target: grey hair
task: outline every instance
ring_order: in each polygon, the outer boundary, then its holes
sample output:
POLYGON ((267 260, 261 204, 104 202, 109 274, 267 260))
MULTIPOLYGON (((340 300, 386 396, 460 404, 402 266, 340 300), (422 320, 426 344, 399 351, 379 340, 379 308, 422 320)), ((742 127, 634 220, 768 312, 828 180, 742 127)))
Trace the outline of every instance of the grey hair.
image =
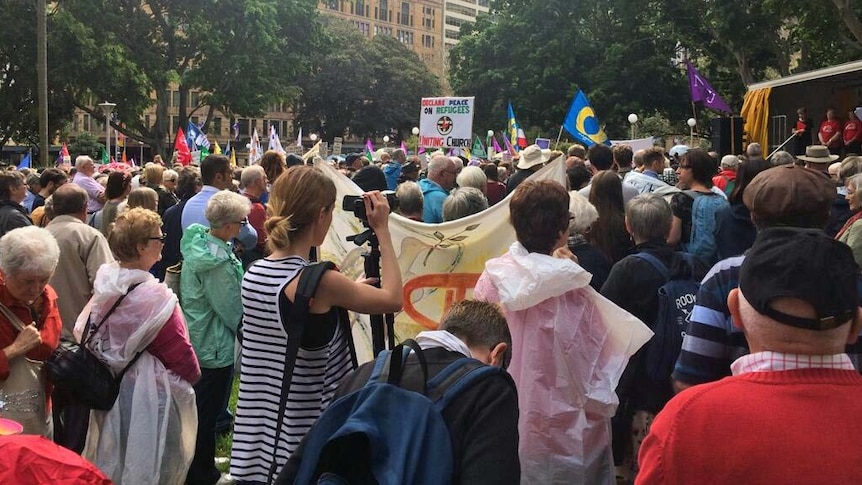
POLYGON ((474 214, 478 213, 488 208, 488 201, 484 194, 478 189, 471 187, 459 187, 451 192, 444 201, 442 209, 444 222, 455 220, 474 214))
POLYGON ((736 170, 738 168, 740 161, 738 157, 734 155, 730 154, 722 157, 720 165, 722 169, 736 170))
POLYGON ((248 186, 252 184, 259 179, 263 178, 266 174, 262 166, 258 165, 252 165, 243 169, 241 175, 241 185, 243 188, 248 186))
POLYGON ((205 216, 213 229, 218 229, 228 224, 237 222, 248 216, 251 208, 251 201, 246 197, 228 190, 222 190, 212 196, 208 202, 205 211, 205 216))
POLYGON ((169 181, 178 182, 178 178, 179 176, 177 172, 172 169, 168 169, 164 171, 163 176, 163 182, 165 181, 169 181))
POLYGON ((773 166, 784 165, 789 165, 794 164, 794 158, 789 152, 785 151, 778 151, 773 154, 771 159, 771 163, 773 166))
POLYGON ((23 273, 37 275, 53 275, 57 265, 60 253, 56 239, 48 230, 34 226, 29 226, 11 230, 0 239, 0 270, 5 276, 23 273))
POLYGON ((569 234, 584 234, 598 219, 598 211, 588 199, 582 195, 577 190, 573 190, 569 192, 570 199, 569 208, 571 219, 569 227, 569 234))
POLYGON ((447 157, 443 155, 435 155, 432 159, 428 164, 428 176, 436 175, 445 170, 450 168, 450 164, 453 162, 447 157))
POLYGON ((749 144, 746 149, 746 154, 750 157, 758 157, 762 156, 762 146, 758 143, 754 142, 749 144))
POLYGON ((86 155, 81 155, 76 158, 75 165, 76 170, 82 170, 83 167, 89 163, 94 163, 93 159, 90 157, 86 155))
POLYGON ((422 214, 424 206, 424 197, 420 188, 416 182, 406 181, 398 185, 396 192, 399 202, 399 207, 398 212, 403 215, 422 214))
POLYGON ((456 181, 459 187, 472 187, 484 192, 487 184, 487 177, 482 169, 476 166, 469 166, 462 169, 460 173, 456 176, 456 181))
POLYGON ((853 188, 854 192, 862 190, 862 174, 857 174, 850 177, 846 180, 845 184, 847 188, 853 188))
POLYGON ((665 240, 670 230, 672 219, 671 207, 663 197, 653 194, 642 194, 633 198, 626 206, 625 214, 632 236, 637 239, 648 240, 665 240))

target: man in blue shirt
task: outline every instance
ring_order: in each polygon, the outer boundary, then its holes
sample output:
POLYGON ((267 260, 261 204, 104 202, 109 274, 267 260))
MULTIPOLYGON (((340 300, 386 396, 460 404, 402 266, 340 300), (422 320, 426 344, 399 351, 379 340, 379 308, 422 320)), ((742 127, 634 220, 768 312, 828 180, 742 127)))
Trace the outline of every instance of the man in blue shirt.
POLYGON ((438 223, 443 222, 442 207, 444 201, 455 184, 456 178, 460 170, 449 157, 442 155, 438 155, 433 157, 432 161, 428 164, 428 174, 426 179, 422 179, 418 183, 424 197, 423 221, 427 223, 438 223))
MULTIPOLYGON (((209 155, 200 163, 201 177, 203 185, 202 189, 186 203, 182 213, 181 222, 183 230, 195 223, 209 227, 209 222, 205 216, 206 205, 211 197, 220 190, 231 189, 233 182, 233 172, 228 158, 222 155, 209 155)), ((254 248, 257 243, 257 231, 249 224, 245 224, 236 239, 246 248, 254 248)))

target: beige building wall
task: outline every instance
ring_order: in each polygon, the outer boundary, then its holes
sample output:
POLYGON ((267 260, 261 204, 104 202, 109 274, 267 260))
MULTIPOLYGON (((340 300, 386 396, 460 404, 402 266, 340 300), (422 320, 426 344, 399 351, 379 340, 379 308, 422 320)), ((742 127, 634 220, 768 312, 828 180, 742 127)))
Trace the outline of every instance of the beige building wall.
POLYGON ((371 38, 376 35, 386 35, 397 39, 416 53, 432 73, 438 76, 445 86, 446 80, 443 34, 443 0, 319 0, 318 10, 323 14, 341 18, 355 25, 366 37, 371 38))

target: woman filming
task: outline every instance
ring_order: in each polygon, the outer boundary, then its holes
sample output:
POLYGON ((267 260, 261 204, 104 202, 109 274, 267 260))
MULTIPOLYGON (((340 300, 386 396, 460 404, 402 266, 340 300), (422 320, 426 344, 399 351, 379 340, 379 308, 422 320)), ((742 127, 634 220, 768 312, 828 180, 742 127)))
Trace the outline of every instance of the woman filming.
POLYGON ((270 255, 258 261, 247 270, 242 283, 243 325, 243 341, 239 398, 236 412, 230 474, 240 483, 266 483, 274 458, 280 468, 294 451, 304 435, 330 402, 340 382, 353 369, 347 335, 338 321, 336 306, 368 315, 400 311, 402 303, 402 282, 388 227, 389 207, 387 199, 376 191, 363 194, 368 221, 378 237, 381 255, 381 289, 370 285, 370 280, 354 281, 336 271, 326 271, 309 308, 309 316, 302 339, 287 397, 286 412, 280 426, 279 441, 275 441, 287 340, 284 326, 295 296, 299 276, 307 265, 311 248, 322 244, 331 225, 336 202, 336 188, 331 179, 318 168, 295 165, 274 181, 268 205, 271 216, 266 223, 270 255))

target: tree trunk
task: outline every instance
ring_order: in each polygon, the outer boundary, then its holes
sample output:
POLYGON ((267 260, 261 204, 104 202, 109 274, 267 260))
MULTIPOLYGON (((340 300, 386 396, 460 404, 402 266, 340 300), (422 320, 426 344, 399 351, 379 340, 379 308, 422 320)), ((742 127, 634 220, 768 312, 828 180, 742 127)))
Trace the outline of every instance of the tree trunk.
POLYGON ((35 166, 47 167, 49 159, 48 107, 47 66, 47 29, 46 25, 47 21, 46 0, 37 0, 36 5, 37 27, 37 55, 38 97, 39 141, 40 154, 39 152, 39 161, 35 166))
POLYGON ((845 24, 859 45, 862 46, 862 21, 854 14, 850 0, 832 0, 832 2, 839 11, 839 17, 842 18, 845 24))
POLYGON ((153 155, 160 154, 164 160, 171 160, 172 148, 170 144, 173 135, 168 133, 168 122, 169 118, 168 111, 168 107, 170 99, 170 90, 166 87, 156 90, 156 114, 155 123, 153 129, 153 155))

